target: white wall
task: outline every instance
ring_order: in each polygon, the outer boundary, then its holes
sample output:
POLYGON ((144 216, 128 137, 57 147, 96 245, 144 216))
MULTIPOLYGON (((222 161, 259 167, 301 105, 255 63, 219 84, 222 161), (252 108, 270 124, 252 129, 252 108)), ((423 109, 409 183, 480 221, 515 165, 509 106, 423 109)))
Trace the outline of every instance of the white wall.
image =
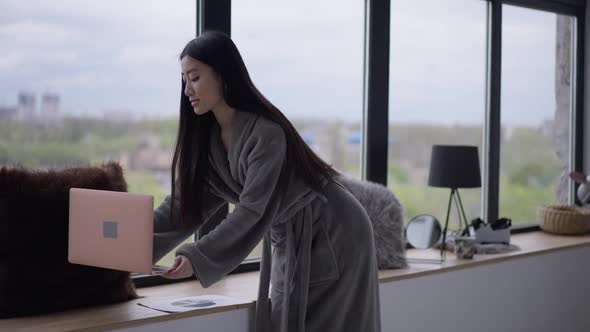
MULTIPOLYGON (((590 247, 586 246, 470 268, 381 284, 382 330, 400 332, 426 331, 449 332, 526 331, 545 332, 590 332, 590 247)), ((251 331, 252 310, 244 309, 210 315, 200 316, 122 330, 126 332, 145 331, 251 331)))
POLYGON ((590 247, 574 249, 524 258, 452 272, 431 275, 415 279, 409 279, 381 285, 381 297, 383 331, 396 331, 411 332, 415 331, 492 332, 502 331, 569 332, 590 332, 590 260, 590 247))

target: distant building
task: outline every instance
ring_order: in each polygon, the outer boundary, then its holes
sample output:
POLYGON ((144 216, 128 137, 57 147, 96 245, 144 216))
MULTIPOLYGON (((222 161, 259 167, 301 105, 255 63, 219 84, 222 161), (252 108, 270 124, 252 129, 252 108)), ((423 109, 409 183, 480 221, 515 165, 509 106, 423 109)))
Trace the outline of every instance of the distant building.
POLYGON ((41 120, 45 122, 54 123, 58 121, 60 116, 60 96, 57 94, 44 93, 42 97, 40 114, 41 120))
POLYGON ((156 136, 146 135, 141 140, 133 151, 130 152, 125 161, 127 167, 131 170, 136 170, 147 171, 153 175, 157 184, 166 189, 171 187, 170 172, 173 155, 173 151, 161 148, 160 139, 156 136))
POLYGON ((307 145, 312 146, 313 144, 313 133, 308 131, 304 131, 306 132, 301 133, 301 136, 303 140, 307 145))
POLYGON ((17 107, 0 106, 0 121, 6 121, 13 120, 16 118, 17 114, 17 107))
POLYGON ((312 121, 299 123, 297 128, 304 142, 321 158, 338 169, 343 171, 354 172, 360 167, 360 156, 362 135, 358 125, 348 125, 344 123, 317 119, 312 121))
POLYGON ((103 109, 102 112, 103 119, 112 121, 121 122, 136 122, 138 119, 137 114, 132 111, 128 109, 103 109))
POLYGON ((307 145, 319 156, 323 159, 326 160, 332 161, 335 153, 333 145, 334 138, 332 136, 330 131, 325 123, 316 122, 314 123, 309 123, 305 124, 305 127, 301 134, 302 138, 307 145))
POLYGON ((59 94, 53 93, 44 93, 41 98, 40 111, 38 114, 36 111, 36 97, 33 92, 19 91, 17 98, 17 106, 0 106, 0 120, 15 120, 21 122, 28 122, 37 121, 37 122, 53 124, 57 123, 61 115, 60 98, 59 94))
POLYGON ((19 92, 18 96, 17 113, 17 120, 24 122, 33 121, 35 118, 35 111, 36 103, 35 99, 36 99, 34 94, 29 92, 19 92))
POLYGON ((356 129, 348 131, 347 136, 347 143, 353 145, 357 145, 361 144, 362 134, 360 130, 356 129))

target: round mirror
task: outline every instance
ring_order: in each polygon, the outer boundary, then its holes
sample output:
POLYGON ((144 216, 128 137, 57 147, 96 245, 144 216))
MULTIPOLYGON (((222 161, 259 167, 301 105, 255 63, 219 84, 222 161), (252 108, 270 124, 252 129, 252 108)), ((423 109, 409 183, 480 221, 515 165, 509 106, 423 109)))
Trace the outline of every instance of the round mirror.
POLYGON ((442 229, 440 223, 434 216, 428 215, 418 215, 410 220, 406 228, 406 239, 414 248, 425 249, 431 247, 439 241, 442 233, 442 229))

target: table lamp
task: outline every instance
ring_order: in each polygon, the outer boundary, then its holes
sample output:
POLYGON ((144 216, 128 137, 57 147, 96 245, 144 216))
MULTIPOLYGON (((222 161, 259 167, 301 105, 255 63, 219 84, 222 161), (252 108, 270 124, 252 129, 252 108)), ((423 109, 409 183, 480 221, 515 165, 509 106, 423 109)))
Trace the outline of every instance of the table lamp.
POLYGON ((468 229, 468 223, 459 193, 459 188, 474 188, 481 187, 480 167, 478 150, 477 146, 447 145, 433 145, 432 150, 428 182, 429 186, 436 187, 451 188, 444 228, 441 249, 441 257, 445 257, 446 241, 446 237, 452 201, 454 200, 459 214, 459 224, 462 228, 463 222, 468 229))

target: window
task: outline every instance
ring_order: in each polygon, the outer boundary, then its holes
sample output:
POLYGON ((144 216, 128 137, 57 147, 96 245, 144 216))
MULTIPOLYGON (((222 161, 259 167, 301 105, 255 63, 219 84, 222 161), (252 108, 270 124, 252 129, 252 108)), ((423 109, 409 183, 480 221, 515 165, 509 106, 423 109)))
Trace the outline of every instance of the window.
MULTIPOLYGON (((428 182, 431 149, 433 144, 476 145, 479 149, 481 163, 482 140, 485 112, 486 68, 486 1, 452 0, 448 1, 424 0, 419 3, 395 0, 391 2, 389 123, 388 168, 388 185, 404 205, 406 221, 419 214, 433 214, 441 223, 445 220, 450 189, 429 187, 428 182)), ((459 189, 468 220, 481 216, 481 188, 473 189, 459 189)), ((450 229, 458 227, 455 210, 449 222, 450 229)))
MULTIPOLYGON (((304 140, 318 155, 341 171, 360 178, 362 102, 363 84, 363 55, 364 3, 360 1, 314 1, 280 2, 268 0, 232 1, 232 37, 243 57, 252 79, 260 91, 276 106, 280 109, 295 126, 304 140)), ((257 248, 249 258, 259 257, 261 248, 257 248)))
MULTIPOLYGON (((196 2, 185 0, 171 3, 119 2, 48 4, 39 0, 31 2, 4 1, 0 5, 0 12, 5 13, 0 26, 0 124, 0 165, 20 163, 26 166, 44 168, 117 159, 125 166, 130 191, 155 194, 156 206, 170 190, 169 173, 176 132, 180 84, 178 56, 181 46, 194 37, 196 25, 196 2)), ((482 135, 486 124, 486 45, 490 1, 469 0, 422 0, 418 6, 410 1, 394 0, 391 5, 389 125, 387 183, 405 206, 407 218, 426 212, 443 220, 450 190, 427 187, 430 153, 432 144, 460 144, 479 145, 481 163, 483 159, 482 135)), ((363 103, 364 13, 365 1, 316 1, 282 2, 260 0, 231 2, 232 36, 243 56, 255 85, 292 121, 306 142, 324 159, 343 172, 360 177, 363 103)), ((584 19, 584 10, 576 7, 576 17, 503 5, 501 120, 501 146, 488 146, 488 151, 501 151, 500 177, 489 181, 501 184, 499 197, 490 188, 460 190, 469 220, 481 214, 481 190, 490 190, 489 202, 499 199, 499 215, 511 217, 515 224, 531 222, 539 204, 571 201, 571 189, 565 177, 572 166, 574 134, 571 129, 575 104, 573 100, 576 75, 573 75, 577 20, 584 19)), ((199 8, 217 15, 230 15, 222 5, 199 8)), ((258 247, 249 258, 254 260, 261 255, 258 247)), ((160 263, 171 264, 173 252, 160 263)), ((537 2, 517 0, 532 7, 537 2)), ((565 6, 570 13, 574 5, 565 6)))
POLYGON ((500 185, 499 210, 500 215, 512 218, 514 224, 535 222, 537 208, 544 204, 567 204, 570 194, 568 177, 572 148, 570 142, 571 132, 570 127, 573 105, 572 68, 574 51, 573 42, 575 19, 569 16, 507 5, 503 5, 502 70, 500 185))
MULTIPOLYGON (((170 167, 177 126, 180 85, 180 67, 178 56, 183 45, 194 36, 196 24, 195 1, 184 0, 172 2, 118 1, 50 3, 43 1, 22 2, 16 1, 3 1, 0 6, 3 17, 0 23, 0 139, 0 165, 19 164, 30 167, 43 168, 60 167, 76 164, 100 163, 110 159, 118 160, 123 165, 130 192, 154 194, 156 207, 170 191, 170 167)), ((172 255, 165 258, 165 263, 171 263, 172 255)))

